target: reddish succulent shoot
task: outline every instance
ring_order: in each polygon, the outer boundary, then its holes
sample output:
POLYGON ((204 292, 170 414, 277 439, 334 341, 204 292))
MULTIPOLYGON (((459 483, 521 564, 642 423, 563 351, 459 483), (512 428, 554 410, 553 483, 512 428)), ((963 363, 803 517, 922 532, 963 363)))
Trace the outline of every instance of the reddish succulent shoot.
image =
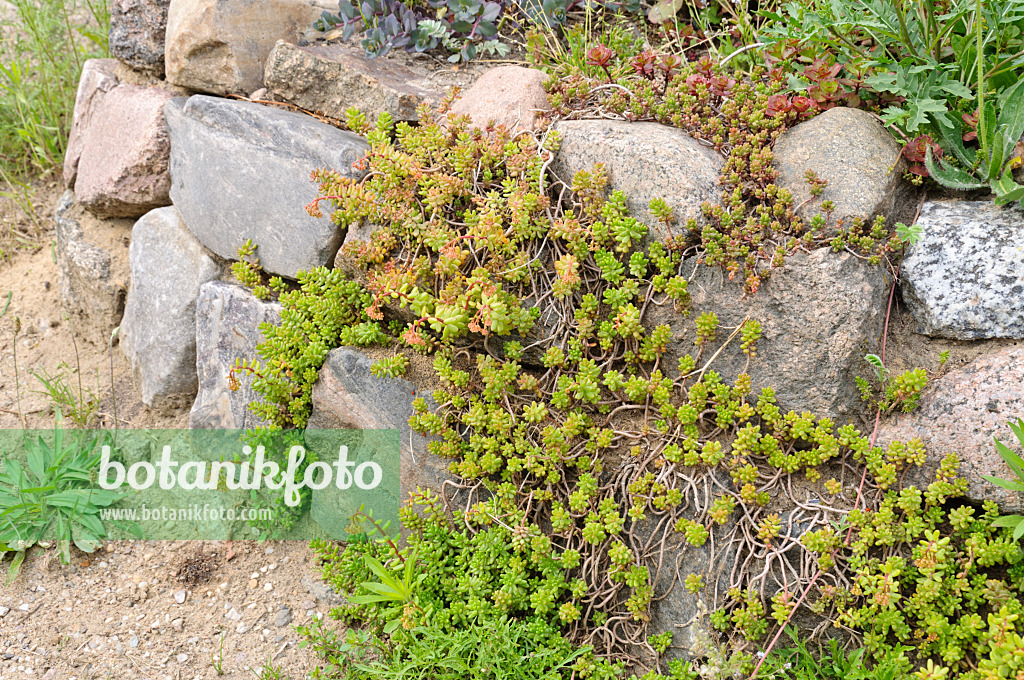
POLYGON ((903 155, 910 163, 909 172, 922 177, 928 177, 929 173, 925 165, 926 152, 929 147, 931 148, 933 157, 937 159, 941 158, 943 154, 942 148, 927 135, 919 135, 906 145, 903 150, 903 155))
POLYGON ((630 63, 636 73, 646 79, 650 80, 654 79, 657 57, 655 51, 647 50, 636 55, 630 63))
POLYGON ((612 63, 616 53, 609 47, 602 45, 598 45, 587 51, 587 64, 593 66, 599 66, 604 70, 608 78, 609 83, 615 82, 608 65, 612 63))
POLYGON ((664 85, 662 94, 666 93, 674 71, 678 70, 682 64, 682 59, 675 55, 662 55, 656 67, 664 73, 664 85))
POLYGON ((979 119, 979 114, 976 109, 974 114, 962 114, 962 119, 964 123, 971 130, 962 134, 962 140, 965 142, 973 141, 977 139, 977 130, 979 119))
POLYGON ((789 97, 781 93, 770 96, 768 99, 766 109, 766 114, 770 117, 784 116, 793 110, 793 104, 789 97))

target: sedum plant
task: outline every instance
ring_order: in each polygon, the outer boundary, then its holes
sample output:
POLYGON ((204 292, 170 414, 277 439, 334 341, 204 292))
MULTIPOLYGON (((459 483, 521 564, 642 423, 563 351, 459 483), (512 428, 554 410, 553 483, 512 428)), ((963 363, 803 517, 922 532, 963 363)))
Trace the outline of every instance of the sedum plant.
MULTIPOLYGON (((729 380, 714 369, 714 360, 732 342, 754 362, 762 329, 754 319, 727 330, 712 311, 698 315, 682 335, 692 352, 671 363, 665 359, 674 331, 648 321, 653 305, 690 312, 684 256, 694 244, 678 238, 644 244, 648 226, 629 216, 623 194, 609 191, 602 167, 579 173, 566 187, 545 174, 558 137, 471 128, 467 119, 422 108, 416 127, 381 116, 373 124, 351 111, 347 124, 371 143, 360 181, 318 171, 319 197, 308 208, 312 214, 328 213, 338 226, 376 225, 368 241, 347 244, 342 254, 366 273, 366 293, 354 287, 344 312, 379 326, 370 342, 432 354, 438 383, 431 400, 416 398, 409 426, 429 438, 428 451, 447 462, 458 502, 419 489, 401 513, 406 543, 372 533, 365 541, 316 544, 326 580, 349 600, 331 616, 363 631, 339 642, 321 629, 309 631, 311 645, 348 677, 398 677, 421 668, 464 668, 481 648, 493 659, 532 659, 541 678, 611 678, 645 658, 644 680, 693 680, 693 667, 659 658, 674 651, 672 637, 647 628, 665 580, 711 604, 705 622, 737 645, 752 649, 797 614, 844 627, 863 639, 866 655, 900 670, 894 677, 954 675, 987 680, 1014 666, 1024 580, 1021 548, 1004 528, 991 526, 997 510, 963 505, 957 457, 946 458, 931 486, 903 488, 905 473, 926 461, 925 447, 917 440, 878 446, 854 426, 780 408, 770 387, 754 385, 746 371, 729 380), (666 551, 720 551, 729 549, 728 568, 692 575, 664 572, 666 551), (480 644, 473 631, 508 628, 510 643, 501 649, 480 644)), ((279 294, 304 331, 276 334, 270 350, 286 358, 300 354, 319 318, 319 298, 337 294, 304 285, 297 292, 263 277, 250 259, 238 269, 260 293, 279 294)), ((274 397, 284 407, 307 394, 285 370, 258 390, 285 388, 274 397)), ((892 405, 911 405, 925 377, 911 372, 892 384, 892 405)), ((713 70, 692 84, 698 93, 740 88, 713 70)), ((398 375, 406 363, 397 354, 374 367, 381 379, 398 375)), ((651 211, 671 229, 675 220, 660 202, 651 211)), ((685 84, 640 76, 652 89, 685 84)), ((744 652, 731 661, 749 674, 752 658, 744 652)), ((301 374, 315 379, 313 355, 301 374)), ((321 342, 343 339, 336 327, 321 342)))
MULTIPOLYGON (((702 221, 692 219, 674 229, 676 245, 699 246, 705 263, 723 266, 731 277, 741 277, 747 293, 755 293, 774 267, 780 266, 788 254, 808 247, 830 245, 837 251, 847 247, 866 254, 876 264, 889 254, 901 251, 905 241, 882 221, 836 225, 831 218, 833 207, 825 200, 820 213, 808 219, 800 217, 792 193, 778 185, 773 153, 774 142, 790 127, 836 104, 824 95, 786 93, 785 69, 757 67, 748 75, 723 66, 706 55, 686 63, 673 54, 660 54, 609 35, 608 45, 597 45, 587 52, 586 63, 564 62, 536 43, 531 59, 554 75, 548 86, 551 105, 557 115, 566 117, 593 112, 632 121, 655 121, 683 129, 727 158, 719 179, 723 189, 721 203, 702 206, 702 221), (829 239, 829 229, 839 234, 829 239)), ((813 196, 819 196, 826 184, 814 175, 806 177, 813 196)))
POLYGON ((256 348, 261 359, 237 359, 229 375, 229 387, 236 391, 241 385, 240 376, 251 376, 253 388, 263 399, 249 406, 255 415, 275 427, 304 427, 312 408, 311 395, 321 367, 331 349, 342 345, 365 346, 381 341, 384 336, 380 325, 366 316, 365 310, 369 297, 362 287, 346 278, 342 272, 321 267, 297 275, 297 287, 292 288, 278 276, 265 281, 253 243, 249 240, 239 251, 240 260, 231 266, 237 280, 251 288, 259 299, 277 298, 283 308, 280 324, 260 324, 264 339, 256 348))

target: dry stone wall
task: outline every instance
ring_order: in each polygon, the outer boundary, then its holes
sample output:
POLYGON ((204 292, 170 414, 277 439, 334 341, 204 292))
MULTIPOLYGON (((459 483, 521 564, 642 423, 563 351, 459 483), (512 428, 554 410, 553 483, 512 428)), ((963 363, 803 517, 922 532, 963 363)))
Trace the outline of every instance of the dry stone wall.
MULTIPOLYGON (((316 195, 308 173, 323 166, 358 177, 354 164, 368 148, 365 140, 331 123, 354 105, 371 117, 384 111, 401 120, 414 120, 416 105, 438 101, 451 83, 467 88, 454 109, 482 127, 498 122, 529 133, 548 122, 542 73, 519 67, 431 71, 402 55, 370 62, 353 46, 305 42, 308 27, 323 8, 310 0, 117 0, 112 14, 111 49, 124 66, 163 80, 149 87, 119 81, 115 60, 89 61, 82 72, 64 174, 68 189, 57 210, 57 247, 63 300, 81 337, 104 345, 120 325, 120 347, 131 360, 144 401, 154 409, 189 409, 193 428, 239 428, 256 424, 246 405, 256 397, 249 386, 230 391, 228 376, 236 358, 254 359, 262 325, 280 319, 280 306, 260 301, 230 279, 228 265, 247 238, 255 241, 265 270, 289 278, 315 266, 347 266, 336 254, 342 241, 368 238, 372 224, 345 232, 326 218, 312 218, 303 208, 316 195), (260 102, 217 97, 255 93, 260 102)), ((695 260, 686 262, 694 313, 715 310, 725 328, 755 317, 765 332, 750 370, 757 386, 774 386, 783 409, 807 410, 864 428, 866 415, 854 379, 872 372, 863 356, 879 352, 892 281, 887 271, 853 254, 824 249, 791 257, 754 296, 743 297, 741 284, 695 260)), ((1022 338, 1024 213, 985 202, 926 203, 921 219, 922 237, 904 262, 902 295, 923 334, 959 338, 1022 338)), ((875 118, 858 111, 834 109, 786 132, 775 147, 780 186, 793 192, 805 212, 831 199, 837 220, 913 214, 918 201, 903 177, 899 148, 875 118), (830 183, 820 199, 806 194, 804 171, 813 169, 830 183)), ((562 144, 551 170, 564 180, 600 161, 607 168, 612 189, 624 190, 635 213, 664 238, 648 210, 649 199, 662 196, 684 218, 701 219, 701 204, 720 200, 722 156, 682 131, 653 123, 598 120, 558 121, 562 144)), ((931 470, 949 449, 962 453, 973 501, 994 500, 1010 511, 1024 508, 1024 498, 982 483, 979 475, 1001 472, 990 445, 991 433, 1011 418, 1024 416, 1024 357, 1016 350, 985 357, 936 381, 916 414, 887 419, 879 441, 918 435, 931 445, 931 470)), ((427 455, 425 438, 410 435, 407 422, 417 384, 371 376, 369 358, 355 348, 333 350, 314 389, 312 425, 395 428, 403 431, 402 486, 441 485, 448 476, 444 463, 427 455)), ((667 305, 651 305, 644 322, 671 326, 673 337, 666 362, 692 351, 692 320, 667 305)), ((671 595, 661 598, 652 617, 664 630, 688 626, 702 603, 676 585, 671 595)), ((732 348, 717 358, 716 369, 731 377, 748 368, 746 355, 732 348)), ((728 555, 696 553, 681 558, 694 568, 727 568, 728 555)))

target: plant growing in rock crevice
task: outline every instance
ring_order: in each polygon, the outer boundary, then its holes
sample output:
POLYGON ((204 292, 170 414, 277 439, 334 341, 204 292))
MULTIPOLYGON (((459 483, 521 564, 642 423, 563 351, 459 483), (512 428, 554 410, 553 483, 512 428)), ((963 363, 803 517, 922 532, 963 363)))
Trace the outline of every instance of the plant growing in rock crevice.
MULTIPOLYGON (((607 46, 601 54, 603 78, 572 61, 561 63, 535 43, 533 61, 553 73, 549 85, 551 104, 557 116, 570 117, 598 114, 634 121, 651 120, 683 129, 727 158, 719 179, 724 191, 721 204, 703 206, 704 225, 692 220, 686 224, 678 245, 700 245, 703 261, 725 267, 731 277, 742 276, 747 293, 754 293, 772 268, 781 265, 786 255, 797 250, 830 244, 837 249, 850 248, 878 262, 889 253, 901 251, 904 242, 883 224, 846 224, 834 230, 831 204, 825 201, 819 214, 805 220, 799 217, 792 193, 778 185, 772 146, 788 127, 807 119, 833 103, 802 94, 787 96, 786 69, 755 67, 747 75, 720 65, 706 55, 686 64, 676 56, 643 49, 609 32, 603 38, 610 44, 622 45, 622 52, 607 46), (839 234, 826 239, 830 229, 839 234)), ((816 177, 808 177, 812 196, 819 196, 825 184, 816 177)))
POLYGON ((297 275, 297 287, 291 288, 280 276, 264 280, 256 253, 256 247, 250 240, 239 251, 240 260, 231 267, 238 280, 251 288, 258 298, 267 299, 276 296, 283 308, 280 324, 262 323, 260 329, 265 339, 255 348, 262 359, 237 359, 228 379, 231 389, 239 389, 241 375, 251 377, 253 388, 263 399, 249 406, 256 416, 276 427, 304 427, 312 408, 311 393, 321 367, 330 349, 342 345, 366 346, 381 341, 384 336, 380 325, 366 316, 365 309, 370 297, 357 283, 347 280, 342 272, 322 267, 297 275))
MULTIPOLYGON (((422 652, 416 630, 447 638, 496 620, 525 624, 549 651, 581 644, 591 648, 561 671, 562 676, 611 677, 618 669, 609 658, 635 658, 638 648, 656 654, 672 642, 646 632, 650 609, 663 575, 697 593, 724 593, 709 621, 738 641, 754 644, 797 606, 795 594, 817 583, 801 610, 861 631, 872 653, 883 653, 892 640, 916 645, 915 661, 977 667, 1011 648, 1012 610, 997 624, 1004 633, 962 635, 952 616, 981 614, 1005 592, 1020 592, 1020 550, 990 525, 991 508, 979 520, 953 500, 963 489, 952 457, 928 490, 900 489, 902 473, 925 460, 920 441, 877 447, 858 430, 804 413, 781 413, 769 388, 756 390, 745 373, 730 384, 714 371, 713 359, 722 345, 739 341, 754 361, 760 332, 754 319, 724 334, 714 313, 698 317, 696 350, 671 367, 662 360, 672 334, 644 323, 650 305, 688 306, 687 279, 680 273, 684 245, 674 241, 639 249, 646 227, 627 215, 622 194, 608 194, 602 169, 578 174, 562 203, 549 200, 543 170, 557 138, 471 130, 466 120, 422 110, 418 128, 381 118, 373 127, 349 117, 371 142, 363 181, 317 172, 321 193, 310 212, 329 204, 340 227, 365 220, 378 226, 369 241, 346 245, 345 255, 366 270, 370 293, 365 314, 379 317, 386 308, 407 315, 392 330, 406 347, 432 353, 441 388, 432 393, 438 409, 417 398, 411 426, 432 438, 429 451, 447 460, 466 499, 449 518, 438 499, 422 491, 402 514, 411 545, 397 549, 385 542, 319 546, 327 577, 341 592, 365 596, 367 552, 392 569, 412 558, 425 578, 411 605, 400 610, 364 600, 335 612, 343 621, 369 623, 372 635, 363 642, 388 657, 375 674, 406 667, 422 652), (969 590, 945 590, 941 603, 959 597, 952 611, 932 598, 926 544, 936 531, 969 574, 969 590), (663 550, 724 550, 728 545, 734 569, 691 578, 662 563, 663 550), (901 572, 900 589, 915 594, 915 608, 894 611, 877 597, 877 584, 894 577, 892 559, 921 562, 901 572), (793 491, 795 481, 818 490, 814 504, 793 491), (915 625, 933 631, 920 641, 903 635, 915 625), (941 535, 947 522, 962 527, 956 535, 941 535), (972 565, 959 557, 973 553, 985 557, 972 565), (1002 582, 995 569, 1010 567, 1002 582)), ((692 678, 689 666, 668 666, 673 677, 692 678)))

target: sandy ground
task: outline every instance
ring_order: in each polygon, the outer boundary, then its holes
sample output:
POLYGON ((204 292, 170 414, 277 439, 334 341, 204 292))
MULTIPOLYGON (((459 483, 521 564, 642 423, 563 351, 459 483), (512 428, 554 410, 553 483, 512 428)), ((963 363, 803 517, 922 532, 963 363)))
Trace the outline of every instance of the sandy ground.
MULTIPOLYGON (((307 542, 172 542, 116 541, 91 556, 75 551, 70 565, 62 565, 53 549, 32 549, 16 581, 0 588, 0 679, 40 678, 85 680, 117 677, 168 680, 195 678, 252 678, 269 660, 285 677, 302 678, 316 665, 313 653, 297 648, 299 637, 293 627, 327 614, 334 595, 321 583, 307 542), (183 568, 189 562, 209 565, 209 578, 193 583, 182 582, 183 568)), ((0 261, 0 312, 0 364, 0 428, 51 428, 55 422, 51 403, 36 375, 64 375, 72 389, 96 400, 94 426, 112 427, 116 417, 119 427, 173 428, 187 426, 187 413, 159 417, 145 408, 134 385, 129 365, 118 348, 99 347, 73 337, 60 303, 52 232, 33 233, 37 245, 6 249, 0 261), (15 338, 15 318, 20 319, 21 329, 15 338)), ((0 206, 0 229, 32 230, 9 204, 0 206)), ((42 189, 37 200, 48 220, 58 195, 56 186, 42 189)))
POLYGON ((293 627, 327 615, 333 597, 315 575, 314 558, 306 542, 166 542, 114 541, 93 555, 76 554, 69 566, 61 565, 53 551, 34 550, 14 584, 0 589, 0 630, 0 678, 95 679, 123 677, 162 680, 182 680, 192 678, 252 678, 269 662, 286 677, 302 678, 316 665, 313 653, 297 648, 300 639, 293 627), (182 567, 192 560, 210 565, 209 578, 192 584, 182 581, 182 567))
MULTIPOLYGON (((94 425, 113 427, 115 410, 119 427, 158 428, 187 427, 187 414, 182 413, 161 417, 148 411, 141 402, 133 383, 130 365, 118 347, 97 346, 73 335, 60 299, 53 231, 34 235, 35 246, 21 245, 0 261, 0 311, 7 307, 0 319, 0 428, 50 428, 54 421, 52 402, 38 377, 62 376, 79 402, 96 401, 94 425), (20 319, 20 330, 15 338, 16 319, 20 319)), ((43 187, 36 198, 46 225, 51 225, 52 213, 59 194, 56 187, 43 187)), ((14 210, 8 205, 6 212, 8 224, 0 224, 2 230, 12 226, 14 210)), ((20 228, 27 232, 31 229, 22 221, 20 228)))

